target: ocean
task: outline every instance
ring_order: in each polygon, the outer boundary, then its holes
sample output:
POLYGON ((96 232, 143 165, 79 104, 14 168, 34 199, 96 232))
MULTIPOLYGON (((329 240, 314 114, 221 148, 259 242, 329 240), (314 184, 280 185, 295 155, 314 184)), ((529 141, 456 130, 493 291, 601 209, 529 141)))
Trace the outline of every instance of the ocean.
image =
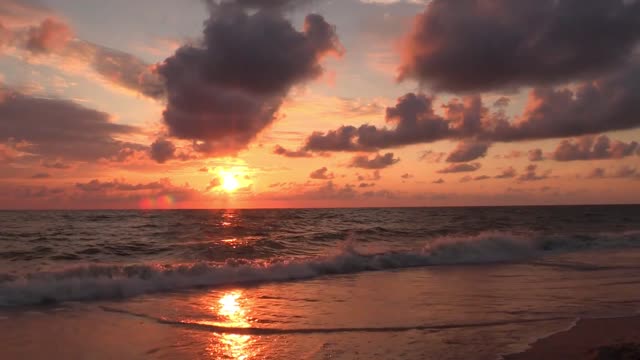
POLYGON ((571 327, 578 319, 637 314, 640 307, 640 206, 607 206, 238 210, 106 211, 2 211, 0 219, 0 359, 140 359, 495 359, 525 350, 534 340, 571 327))

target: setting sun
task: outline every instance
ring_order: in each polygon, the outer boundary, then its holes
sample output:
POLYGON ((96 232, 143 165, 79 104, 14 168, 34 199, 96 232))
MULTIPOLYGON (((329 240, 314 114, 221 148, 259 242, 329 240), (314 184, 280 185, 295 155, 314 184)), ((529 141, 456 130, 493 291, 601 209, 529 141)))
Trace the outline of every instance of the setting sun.
POLYGON ((235 175, 228 173, 224 173, 221 175, 222 181, 221 187, 227 192, 232 192, 236 191, 239 187, 239 182, 236 178, 235 175))

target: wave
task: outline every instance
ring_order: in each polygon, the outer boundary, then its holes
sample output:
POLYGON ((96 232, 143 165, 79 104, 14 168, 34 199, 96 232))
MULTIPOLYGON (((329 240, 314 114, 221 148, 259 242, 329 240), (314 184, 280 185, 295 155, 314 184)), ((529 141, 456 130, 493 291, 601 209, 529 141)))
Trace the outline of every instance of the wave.
POLYGON ((600 234, 596 236, 537 236, 515 235, 507 233, 486 233, 471 237, 443 237, 430 240, 424 248, 414 251, 402 251, 371 253, 356 250, 351 242, 347 242, 339 252, 330 256, 285 259, 251 260, 230 259, 223 263, 202 262, 190 264, 168 265, 87 265, 59 271, 35 273, 20 277, 0 274, 0 306, 14 306, 43 304, 67 301, 81 301, 125 298, 143 294, 197 288, 309 279, 326 275, 439 265, 478 264, 528 261, 550 254, 584 250, 640 246, 640 231, 611 234, 600 234))
POLYGON ((320 334, 361 332, 370 333, 401 332, 416 330, 442 330, 466 328, 476 328, 508 325, 567 320, 577 320, 572 317, 560 317, 562 316, 531 319, 517 319, 462 323, 444 324, 438 324, 384 327, 348 327, 326 328, 276 328, 254 327, 231 327, 197 322, 193 322, 154 317, 146 314, 133 312, 126 310, 112 307, 102 306, 103 311, 135 317, 153 321, 160 324, 186 328, 190 330, 196 330, 223 334, 246 335, 258 335, 262 336, 277 335, 300 334, 320 334))

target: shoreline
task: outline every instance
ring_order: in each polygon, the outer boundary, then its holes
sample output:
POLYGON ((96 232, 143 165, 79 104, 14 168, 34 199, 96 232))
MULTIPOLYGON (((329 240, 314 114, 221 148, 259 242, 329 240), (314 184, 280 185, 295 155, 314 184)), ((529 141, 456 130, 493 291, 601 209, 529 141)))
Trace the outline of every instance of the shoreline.
POLYGON ((625 360, 640 359, 640 315, 622 317, 583 319, 578 320, 574 326, 567 330, 559 332, 538 340, 531 344, 528 349, 522 352, 503 356, 503 360, 562 359, 613 360, 625 360))

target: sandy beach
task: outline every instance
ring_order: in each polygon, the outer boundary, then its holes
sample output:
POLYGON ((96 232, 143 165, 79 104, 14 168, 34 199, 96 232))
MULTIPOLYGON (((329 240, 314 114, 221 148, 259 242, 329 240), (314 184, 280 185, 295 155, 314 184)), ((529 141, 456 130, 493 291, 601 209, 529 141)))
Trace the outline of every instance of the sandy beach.
POLYGON ((640 359, 640 316, 629 317, 581 320, 573 327, 566 331, 557 333, 534 343, 529 350, 522 353, 506 356, 505 360, 559 359, 619 360, 632 360, 640 359))

